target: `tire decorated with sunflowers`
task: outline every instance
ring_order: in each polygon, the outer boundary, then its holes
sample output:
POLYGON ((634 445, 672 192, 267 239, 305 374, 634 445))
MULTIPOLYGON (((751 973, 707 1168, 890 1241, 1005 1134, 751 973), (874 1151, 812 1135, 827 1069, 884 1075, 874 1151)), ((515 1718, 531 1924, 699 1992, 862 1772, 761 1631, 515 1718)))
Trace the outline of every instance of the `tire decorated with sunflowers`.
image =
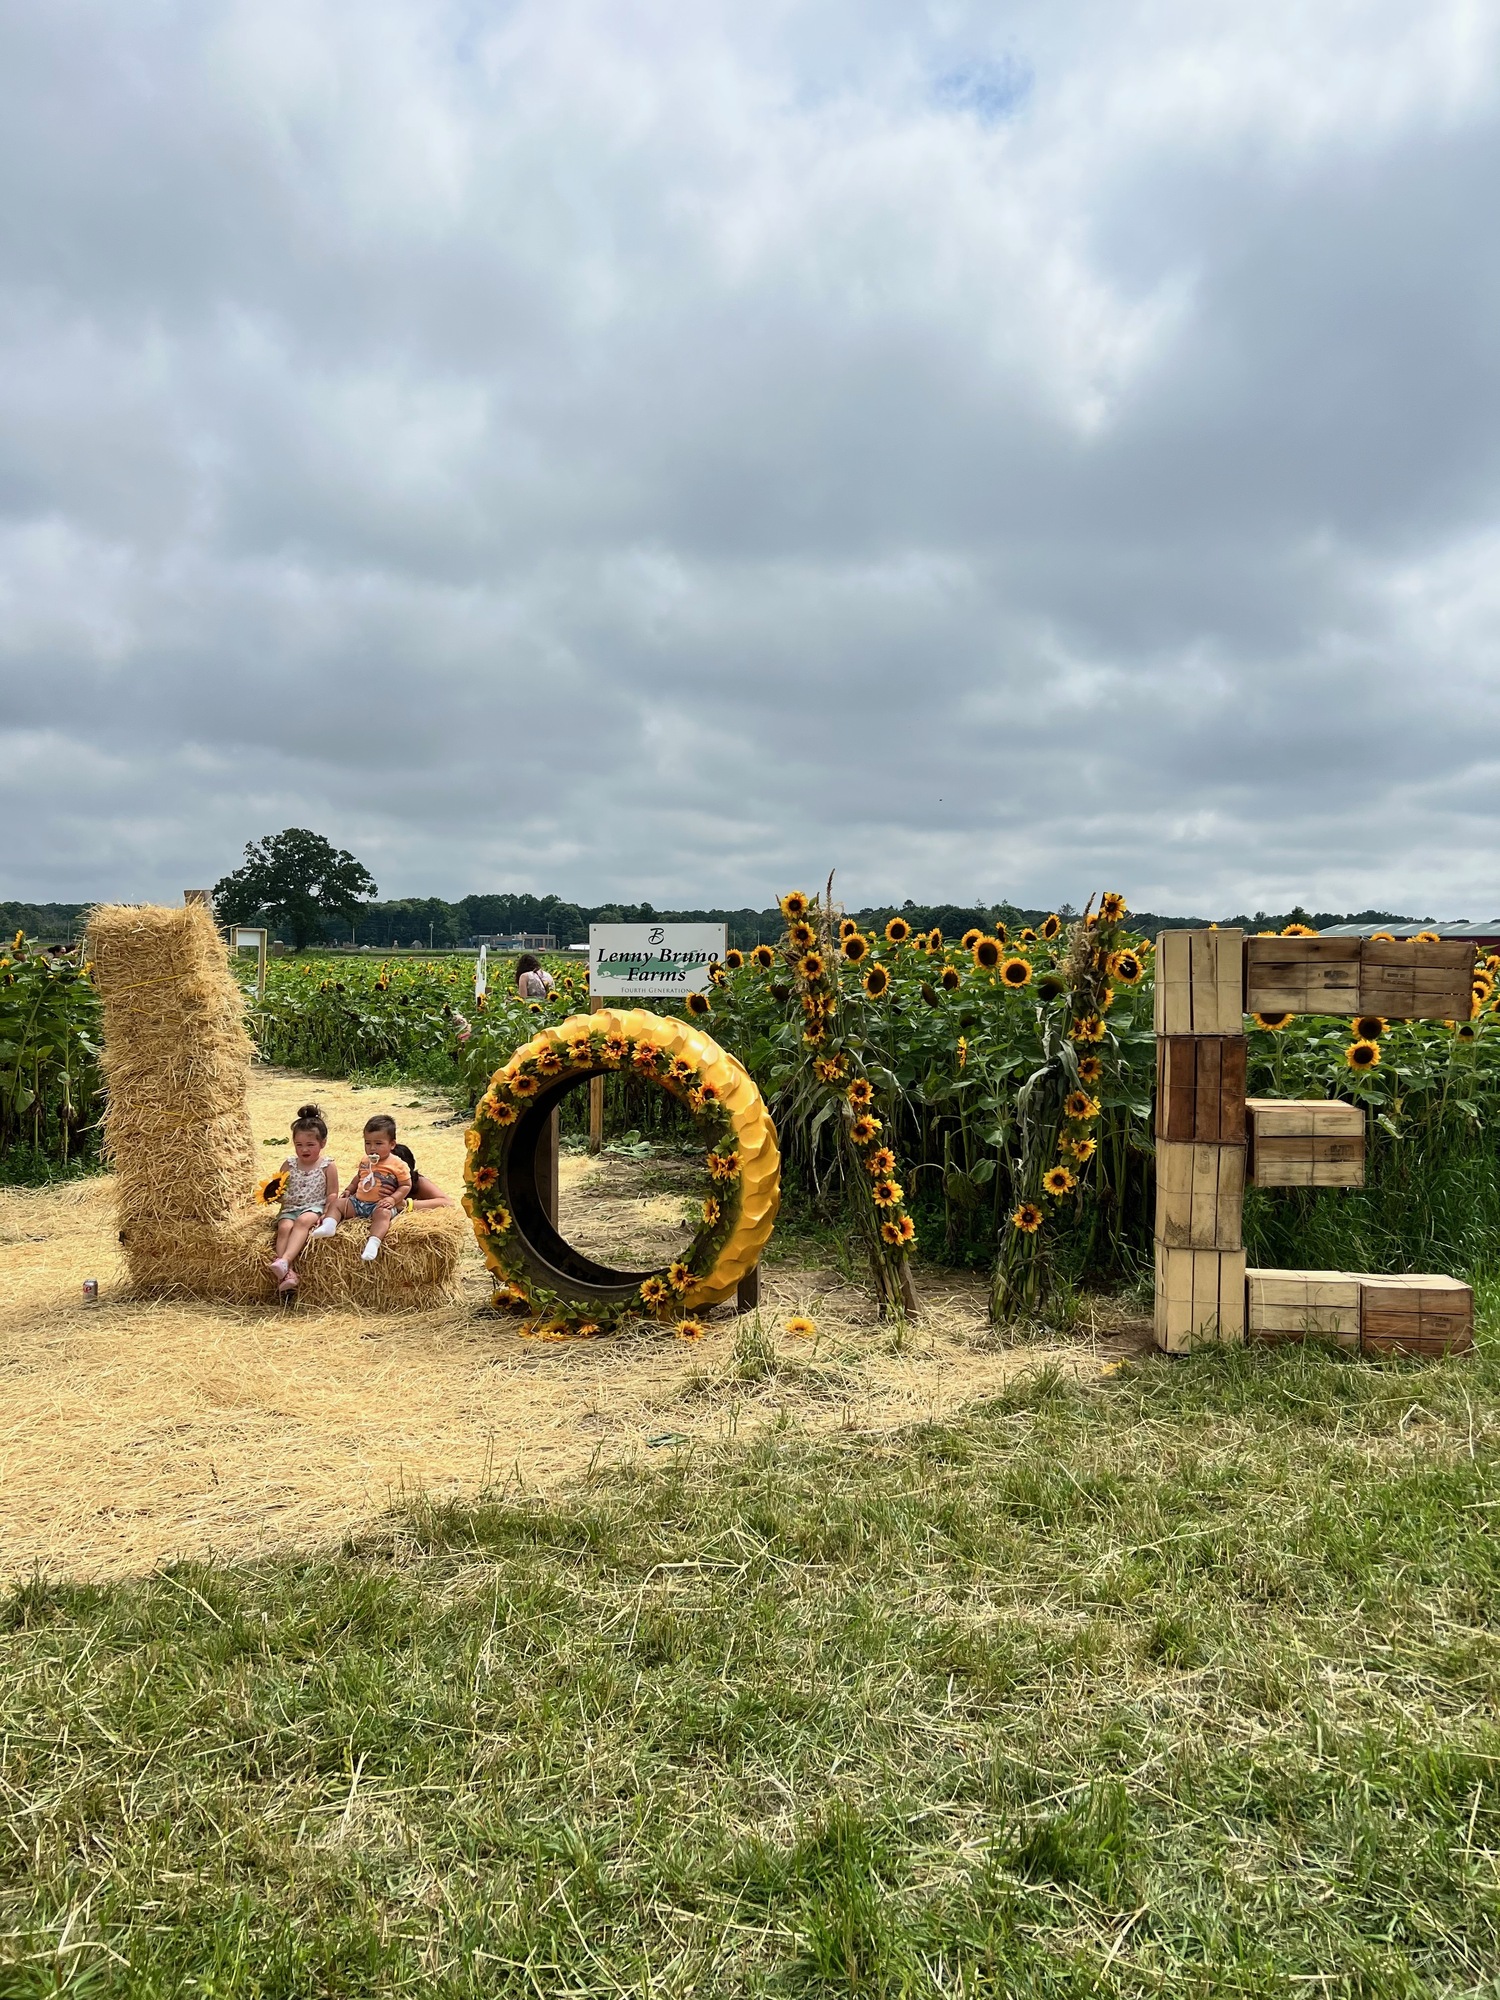
POLYGON ((526 1042, 491 1079, 467 1136, 464 1206, 497 1286, 497 1298, 526 1305, 550 1332, 586 1336, 606 1332, 627 1316, 684 1313, 725 1301, 756 1264, 772 1232, 780 1195, 780 1158, 773 1124, 758 1089, 742 1065, 690 1022, 639 1010, 603 1010, 569 1018, 526 1042), (627 1272, 600 1265, 565 1242, 545 1212, 537 1180, 538 1149, 561 1096, 593 1076, 624 1070, 658 1085, 692 1110, 706 1144, 710 1187, 697 1234, 682 1259, 657 1271, 627 1272))

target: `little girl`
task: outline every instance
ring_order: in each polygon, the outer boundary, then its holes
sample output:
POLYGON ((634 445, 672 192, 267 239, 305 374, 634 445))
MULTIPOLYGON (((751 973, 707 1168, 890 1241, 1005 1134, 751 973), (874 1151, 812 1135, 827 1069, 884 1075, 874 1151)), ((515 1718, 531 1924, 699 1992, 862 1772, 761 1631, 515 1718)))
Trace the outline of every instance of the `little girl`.
POLYGON ((323 1153, 328 1128, 318 1105, 307 1104, 300 1108, 291 1129, 294 1152, 282 1165, 288 1180, 283 1192, 275 1244, 276 1255, 269 1267, 278 1280, 278 1290, 284 1293, 295 1289, 300 1281, 293 1265, 315 1227, 338 1196, 338 1175, 335 1163, 323 1153))

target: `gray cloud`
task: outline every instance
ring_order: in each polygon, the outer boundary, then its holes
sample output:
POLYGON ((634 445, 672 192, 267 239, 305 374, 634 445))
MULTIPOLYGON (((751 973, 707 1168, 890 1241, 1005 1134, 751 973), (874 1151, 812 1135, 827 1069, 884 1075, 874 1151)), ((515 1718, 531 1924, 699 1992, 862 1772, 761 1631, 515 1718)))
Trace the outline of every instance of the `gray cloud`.
POLYGON ((233 866, 245 839, 295 821, 356 848, 389 894, 516 886, 672 901, 756 900, 838 864, 847 894, 1076 899, 1108 881, 1151 907, 1406 904, 1423 912, 1496 915, 1500 264, 1485 210, 1500 171, 1495 19, 1472 7, 1122 5, 704 8, 525 0, 484 15, 464 4, 55 6, 0 5, 0 739, 8 806, 4 895, 168 895, 233 866))

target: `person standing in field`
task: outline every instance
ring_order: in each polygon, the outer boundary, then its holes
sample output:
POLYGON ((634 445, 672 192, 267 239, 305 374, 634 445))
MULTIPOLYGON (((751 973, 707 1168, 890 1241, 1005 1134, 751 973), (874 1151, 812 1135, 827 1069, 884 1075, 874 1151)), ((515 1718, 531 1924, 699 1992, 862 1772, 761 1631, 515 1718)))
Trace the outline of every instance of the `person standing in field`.
POLYGON ((554 990, 554 981, 534 955, 524 954, 518 960, 516 966, 516 985, 520 997, 527 1001, 541 1001, 554 990))

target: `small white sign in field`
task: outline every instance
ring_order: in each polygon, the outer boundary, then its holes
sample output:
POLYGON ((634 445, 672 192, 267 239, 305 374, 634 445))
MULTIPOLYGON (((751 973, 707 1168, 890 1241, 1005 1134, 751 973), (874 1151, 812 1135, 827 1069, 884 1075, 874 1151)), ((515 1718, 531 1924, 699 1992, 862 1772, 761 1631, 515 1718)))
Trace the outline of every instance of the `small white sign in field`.
POLYGON ((599 924, 590 926, 589 953, 590 997, 643 999, 680 997, 710 987, 710 965, 723 960, 728 942, 725 924, 701 923, 693 924, 599 924))

